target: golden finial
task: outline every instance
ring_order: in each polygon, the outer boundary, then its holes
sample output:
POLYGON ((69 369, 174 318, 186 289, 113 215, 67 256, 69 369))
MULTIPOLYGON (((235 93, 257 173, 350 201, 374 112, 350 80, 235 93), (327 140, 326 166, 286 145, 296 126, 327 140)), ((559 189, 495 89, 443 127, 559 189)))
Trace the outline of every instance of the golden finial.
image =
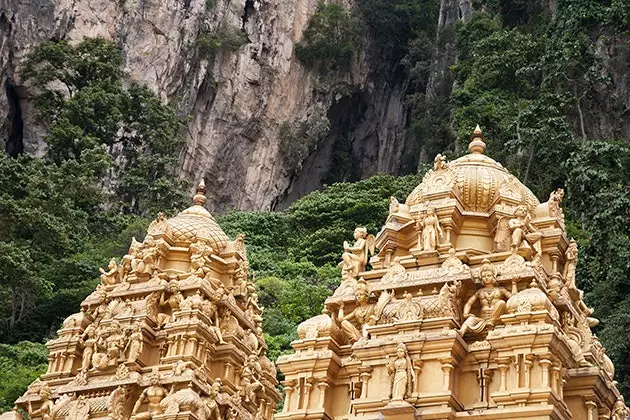
POLYGON ((197 187, 196 193, 193 198, 193 204, 201 206, 204 206, 207 201, 207 198, 205 194, 206 192, 206 186, 203 177, 197 187))
POLYGON ((482 154, 485 152, 486 146, 485 142, 483 140, 483 135, 480 127, 477 125, 473 133, 471 141, 469 144, 468 149, 470 153, 478 154, 482 154))

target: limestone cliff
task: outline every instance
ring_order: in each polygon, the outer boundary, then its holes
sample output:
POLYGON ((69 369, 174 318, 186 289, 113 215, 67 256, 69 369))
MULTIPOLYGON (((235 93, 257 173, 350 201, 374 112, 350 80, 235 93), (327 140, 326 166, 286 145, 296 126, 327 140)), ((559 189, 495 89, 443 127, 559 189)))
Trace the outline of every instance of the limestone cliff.
POLYGON ((113 40, 123 49, 128 73, 134 78, 143 81, 187 118, 186 145, 181 157, 181 174, 190 179, 207 178, 215 205, 244 209, 271 209, 318 187, 329 169, 331 150, 341 133, 352 136, 352 148, 360 163, 359 172, 363 176, 381 172, 397 172, 404 143, 401 131, 404 124, 404 80, 376 83, 370 79, 365 57, 355 59, 351 73, 334 78, 336 85, 346 87, 342 94, 338 88, 321 88, 314 75, 295 58, 294 47, 316 6, 316 0, 267 0, 261 1, 205 0, 46 0, 36 3, 13 0, 1 0, 0 82, 3 90, 0 105, 4 117, 3 136, 8 139, 6 149, 9 154, 24 152, 37 155, 45 154, 45 129, 38 124, 31 100, 32 92, 21 83, 17 69, 21 59, 36 43, 52 39, 80 40, 84 37, 102 37, 113 40), (307 163, 293 162, 281 149, 279 132, 282 125, 300 122, 318 123, 322 121, 325 129, 320 144, 309 145, 307 163), (209 60, 199 55, 195 44, 199 36, 219 28, 244 29, 248 42, 236 50, 222 50, 209 60), (354 114, 351 130, 344 117, 354 114))
MULTIPOLYGON (((295 56, 294 48, 316 7, 317 0, 39 0, 35 3, 22 0, 0 0, 0 107, 3 119, 0 128, 7 153, 45 154, 45 128, 38 124, 32 102, 33 92, 19 80, 19 62, 32 47, 45 40, 65 39, 72 40, 100 36, 114 41, 122 48, 129 76, 144 82, 177 109, 186 122, 186 143, 180 157, 180 175, 192 180, 205 177, 212 194, 211 207, 218 209, 282 209, 294 200, 330 181, 356 179, 383 172, 397 174, 414 170, 416 163, 429 161, 436 152, 457 147, 452 130, 449 103, 453 86, 452 64, 456 63, 455 28, 457 22, 470 20, 474 9, 470 0, 440 0, 426 78, 418 89, 399 61, 388 63, 370 48, 370 39, 364 40, 364 48, 354 58, 350 72, 321 73, 306 69, 295 56), (245 32, 246 42, 238 48, 220 50, 210 57, 201 55, 197 47, 199 38, 224 28, 245 32), (431 129, 410 141, 410 92, 422 97, 419 108, 431 129), (289 151, 295 145, 299 153, 289 151)), ((595 96, 581 98, 574 110, 567 111, 575 136, 630 138, 630 119, 623 118, 628 107, 630 80, 627 75, 628 46, 624 39, 600 36, 596 52, 611 75, 611 83, 602 87, 595 96)), ((555 1, 542 1, 540 6, 554 13, 555 1)), ((357 0, 345 0, 349 7, 357 0)))

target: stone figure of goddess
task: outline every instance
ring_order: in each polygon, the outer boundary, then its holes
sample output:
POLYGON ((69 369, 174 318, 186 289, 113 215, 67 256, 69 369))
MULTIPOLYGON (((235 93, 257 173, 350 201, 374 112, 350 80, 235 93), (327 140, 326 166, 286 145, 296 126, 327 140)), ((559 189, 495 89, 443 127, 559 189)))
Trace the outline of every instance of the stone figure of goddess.
POLYGON ((414 387, 415 379, 415 375, 412 362, 408 354, 407 348, 404 343, 400 343, 397 348, 396 352, 396 356, 392 361, 387 355, 388 364, 387 369, 391 379, 391 397, 392 401, 400 401, 404 400, 412 394, 414 387))
POLYGON ((440 240, 443 237, 444 233, 437 216, 433 207, 428 207, 426 216, 422 222, 422 234, 423 251, 429 251, 436 250, 440 240))
POLYGON ((472 331, 478 333, 482 331, 487 327, 492 327, 500 318, 505 311, 506 302, 511 296, 510 292, 504 288, 497 285, 496 274, 496 270, 489 260, 485 259, 479 273, 483 287, 475 292, 469 299, 465 305, 463 312, 464 322, 460 329, 462 336, 468 331, 472 331), (478 300, 481 307, 478 317, 471 312, 474 305, 478 300))

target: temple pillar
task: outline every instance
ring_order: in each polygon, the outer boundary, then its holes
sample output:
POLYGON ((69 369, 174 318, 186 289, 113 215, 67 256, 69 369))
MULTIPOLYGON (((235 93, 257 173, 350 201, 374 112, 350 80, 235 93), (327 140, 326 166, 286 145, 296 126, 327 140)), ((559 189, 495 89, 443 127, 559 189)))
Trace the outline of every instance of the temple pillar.
POLYGON ((317 384, 317 386, 319 389, 319 396, 318 407, 320 408, 324 408, 326 392, 327 390, 330 386, 326 380, 319 380, 317 384))

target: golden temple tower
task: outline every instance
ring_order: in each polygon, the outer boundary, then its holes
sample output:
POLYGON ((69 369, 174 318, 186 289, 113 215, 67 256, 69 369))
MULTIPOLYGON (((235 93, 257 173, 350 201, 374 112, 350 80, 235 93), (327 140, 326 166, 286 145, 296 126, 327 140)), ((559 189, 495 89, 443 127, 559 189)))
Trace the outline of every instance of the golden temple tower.
POLYGON ((262 333, 262 314, 253 283, 249 281, 244 234, 231 241, 205 207, 205 186, 202 181, 198 188, 192 206, 169 220, 161 214, 150 225, 143 242, 132 241, 131 247, 120 263, 112 259, 107 270, 101 269, 102 284, 82 302, 82 311, 67 318, 58 332, 58 337, 47 344, 50 352, 48 371, 32 384, 16 403, 15 418, 21 418, 20 411, 28 412, 31 419, 56 420, 110 419, 115 420, 170 420, 271 419, 280 395, 276 389, 276 368, 266 355, 267 348, 262 333))
POLYGON ((375 238, 363 228, 356 228, 353 243, 344 243, 341 286, 326 301, 323 313, 302 323, 298 328, 299 339, 291 343, 296 353, 280 357, 277 363, 283 374, 286 397, 282 411, 275 419, 577 419, 582 420, 625 419, 628 411, 613 379, 614 367, 591 328, 597 324, 574 281, 578 246, 567 238, 561 204, 564 194, 562 188, 552 192, 547 202, 540 203, 533 193, 496 161, 485 155, 485 142, 478 126, 469 145, 469 154, 450 162, 438 154, 433 167, 402 205, 392 196, 388 220, 375 238), (366 272, 368 259, 372 269, 366 272))

